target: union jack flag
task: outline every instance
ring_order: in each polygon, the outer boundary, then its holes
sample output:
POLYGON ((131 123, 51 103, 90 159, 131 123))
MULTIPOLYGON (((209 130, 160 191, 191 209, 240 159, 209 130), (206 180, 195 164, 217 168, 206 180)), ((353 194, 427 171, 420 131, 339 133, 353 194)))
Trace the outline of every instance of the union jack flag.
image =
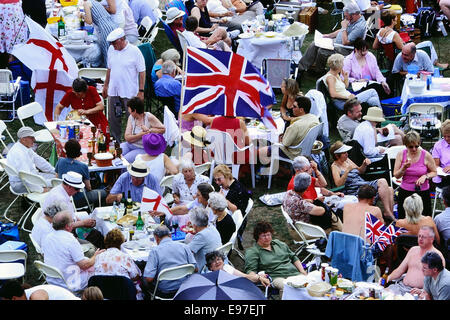
POLYGON ((377 242, 377 246, 383 251, 387 246, 393 243, 398 236, 400 234, 407 231, 406 229, 399 227, 397 227, 392 224, 388 225, 390 226, 385 227, 383 232, 376 241, 377 242))
POLYGON ((365 217, 365 229, 366 237, 372 244, 372 245, 376 244, 378 248, 382 251, 389 245, 393 243, 398 235, 401 233, 406 232, 406 229, 394 226, 393 224, 386 226, 378 219, 374 216, 368 212, 366 212, 365 217))
POLYGON ((276 103, 275 96, 269 84, 251 63, 241 56, 231 52, 187 47, 186 54, 185 72, 186 74, 182 112, 183 114, 198 113, 213 115, 238 116, 261 119, 267 128, 277 128, 275 123, 266 107, 276 103))
POLYGON ((366 239, 367 239, 372 243, 374 243, 379 236, 383 233, 385 227, 383 223, 369 212, 365 212, 365 229, 366 239))

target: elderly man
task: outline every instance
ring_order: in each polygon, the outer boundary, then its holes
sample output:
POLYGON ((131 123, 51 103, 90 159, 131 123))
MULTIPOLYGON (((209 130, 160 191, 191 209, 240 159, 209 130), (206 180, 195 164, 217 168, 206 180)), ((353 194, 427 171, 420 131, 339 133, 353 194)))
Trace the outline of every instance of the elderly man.
MULTIPOLYGON (((358 38, 364 38, 366 23, 365 18, 361 15, 360 8, 354 3, 349 3, 344 8, 344 15, 345 19, 341 22, 341 29, 329 34, 325 34, 324 37, 334 39, 334 44, 349 46, 358 38)), ((333 50, 321 48, 312 42, 299 62, 297 80, 300 84, 303 73, 311 67, 315 63, 318 72, 323 73, 328 57, 334 53, 340 53, 345 56, 351 53, 351 49, 347 49, 340 46, 335 46, 333 50)))
POLYGON ((341 231, 342 229, 342 224, 340 220, 333 211, 327 211, 324 207, 314 204, 304 199, 303 196, 311 183, 311 178, 310 174, 306 172, 303 172, 296 175, 294 179, 294 189, 287 191, 283 203, 284 208, 291 218, 295 221, 300 221, 317 225, 324 229, 324 231, 328 233, 334 230, 341 231))
POLYGON ((408 292, 411 292, 412 288, 422 289, 424 286, 424 275, 421 262, 421 258, 429 251, 437 253, 442 260, 444 267, 445 265, 445 260, 440 251, 433 246, 433 242, 435 235, 432 227, 428 226, 422 226, 418 233, 418 245, 411 248, 398 268, 393 271, 388 277, 387 282, 401 278, 402 275, 405 275, 402 280, 395 284, 389 286, 388 289, 397 294, 403 295, 408 292))
MULTIPOLYGON (((171 234, 169 230, 166 226, 158 226, 154 231, 154 236, 158 246, 154 249, 150 251, 143 275, 145 281, 143 287, 145 294, 153 293, 157 278, 162 270, 186 264, 191 264, 195 265, 196 261, 193 254, 187 245, 180 242, 176 242, 171 239, 171 234)), ((157 295, 166 298, 172 298, 175 294, 186 277, 181 279, 171 281, 167 280, 161 281, 158 285, 157 295)))
POLYGON ((44 238, 49 234, 54 231, 52 225, 54 216, 58 213, 62 211, 67 211, 67 203, 63 201, 56 199, 51 204, 47 206, 43 212, 43 214, 37 221, 32 228, 31 235, 38 245, 42 248, 42 243, 44 238))
POLYGON ((445 244, 450 238, 450 186, 449 186, 442 188, 442 194, 441 194, 445 208, 445 210, 436 216, 434 219, 436 226, 441 236, 442 242, 443 240, 445 244))
MULTIPOLYGON (((51 179, 56 177, 55 169, 51 164, 33 150, 33 146, 35 142, 35 131, 29 127, 21 127, 17 132, 18 140, 9 151, 7 155, 7 164, 13 167, 17 172, 22 171, 38 175, 45 179, 47 187, 51 187, 51 179)), ((27 192, 27 189, 20 179, 18 175, 10 175, 9 177, 10 185, 14 191, 20 193, 27 192)), ((49 190, 36 185, 27 183, 28 187, 34 192, 45 192, 49 190)))
POLYGON ((76 291, 84 289, 87 285, 88 279, 92 274, 96 256, 106 250, 97 249, 92 258, 86 258, 83 253, 82 247, 72 234, 73 226, 73 220, 70 212, 60 212, 55 215, 53 222, 53 227, 55 231, 51 233, 44 239, 42 247, 44 258, 44 262, 49 265, 58 268, 64 276, 65 282, 61 279, 50 277, 46 277, 47 283, 61 286, 67 288, 65 281, 68 285, 70 290, 76 291))
POLYGON ((3 300, 80 300, 80 298, 76 297, 73 293, 66 289, 62 287, 48 284, 35 286, 24 290, 24 288, 19 281, 15 280, 7 280, 0 289, 0 299, 3 300))
POLYGON ((416 49, 416 45, 412 42, 404 45, 402 49, 402 52, 398 54, 394 61, 392 72, 394 74, 398 74, 404 77, 408 72, 407 68, 412 65, 418 66, 419 71, 424 71, 433 72, 434 68, 431 59, 425 51, 416 49))
POLYGON ((174 101, 174 109, 171 110, 177 118, 180 106, 181 87, 181 82, 174 79, 177 73, 177 68, 174 62, 170 60, 164 62, 161 69, 162 77, 155 82, 154 88, 156 96, 161 97, 173 97, 174 101))
POLYGON ((376 194, 376 190, 371 186, 367 184, 360 187, 358 191, 358 203, 349 203, 344 206, 343 215, 343 225, 342 232, 357 235, 364 239, 366 238, 365 233, 365 213, 369 213, 376 217, 384 224, 383 216, 381 211, 379 207, 373 205, 375 198, 376 194))
POLYGON ((351 140, 352 140, 355 129, 360 124, 362 115, 362 108, 361 103, 356 97, 347 100, 344 105, 344 113, 338 120, 337 124, 337 128, 341 137, 343 142, 346 143, 351 140))
POLYGON ((129 43, 126 39, 125 33, 123 29, 117 28, 108 35, 107 40, 111 45, 108 50, 107 57, 107 72, 102 93, 105 100, 108 96, 108 116, 111 134, 116 141, 121 141, 121 123, 122 115, 124 108, 128 119, 127 101, 133 97, 137 96, 142 99, 144 98, 145 72, 146 71, 144 58, 140 50, 135 46, 129 43))
POLYGON ((142 198, 143 188, 145 186, 153 190, 162 195, 161 187, 156 177, 150 173, 150 169, 147 167, 146 163, 140 160, 136 160, 127 168, 127 172, 121 174, 115 183, 106 199, 106 204, 112 204, 115 200, 118 204, 122 200, 123 194, 128 195, 128 191, 130 191, 133 202, 141 202, 142 198))
POLYGON ((411 293, 419 295, 419 299, 424 300, 450 300, 450 271, 444 268, 441 257, 437 253, 433 252, 427 252, 421 259, 422 266, 422 270, 424 275, 424 285, 423 289, 416 288, 412 289, 411 293))

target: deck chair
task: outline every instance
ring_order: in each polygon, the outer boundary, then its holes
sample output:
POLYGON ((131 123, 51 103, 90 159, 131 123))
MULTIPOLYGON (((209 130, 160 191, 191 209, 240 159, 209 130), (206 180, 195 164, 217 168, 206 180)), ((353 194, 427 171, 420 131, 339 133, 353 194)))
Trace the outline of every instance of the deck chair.
POLYGON ((181 56, 180 60, 181 59, 183 58, 183 51, 181 47, 180 41, 176 38, 172 30, 168 24, 162 19, 160 19, 161 22, 163 26, 165 32, 169 40, 175 48, 176 49, 177 49, 181 56))
POLYGON ((130 278, 123 276, 101 275, 95 275, 90 277, 88 281, 88 287, 93 286, 97 286, 102 292, 104 298, 108 300, 136 300, 136 288, 133 282, 130 278))
POLYGON ((241 148, 236 145, 231 135, 227 132, 212 129, 208 129, 206 137, 212 143, 207 146, 208 153, 213 152, 214 156, 211 163, 210 177, 210 181, 212 181, 214 167, 218 164, 222 164, 231 165, 233 177, 238 178, 240 165, 234 163, 234 153, 238 151, 238 160, 245 159, 245 153, 247 149, 251 152, 249 158, 251 171, 252 185, 255 189, 255 161, 253 161, 254 157, 254 147, 252 143, 250 145, 241 148))
MULTIPOLYGON (((293 150, 300 149, 301 151, 301 155, 306 156, 310 156, 311 154, 312 147, 318 136, 322 133, 323 127, 323 123, 321 123, 311 128, 301 142, 296 146, 289 147, 289 149, 295 149, 293 150)), ((278 152, 274 152, 274 150, 277 146, 278 148, 283 145, 279 143, 274 143, 272 146, 272 152, 270 166, 269 170, 268 187, 270 190, 275 160, 276 161, 281 161, 286 162, 292 165, 292 160, 288 158, 282 157, 278 152)))
POLYGON ((13 76, 11 70, 5 69, 0 69, 0 105, 4 105, 0 110, 0 112, 7 112, 7 117, 3 121, 9 122, 13 121, 16 116, 16 108, 18 101, 18 97, 20 97, 20 106, 22 103, 21 87, 20 84, 21 79, 20 75, 13 83, 13 76))
POLYGON ((158 294, 158 287, 160 282, 166 280, 176 280, 181 279, 194 273, 195 267, 192 263, 179 266, 165 269, 161 271, 158 275, 153 293, 151 293, 151 300, 157 299, 164 300, 172 300, 172 299, 160 297, 162 296, 158 294))
MULTIPOLYGON (((374 179, 381 178, 389 179, 388 161, 388 157, 385 155, 382 159, 377 161, 373 161, 366 169, 365 173, 360 175, 362 178, 369 181, 374 179)), ((351 140, 347 142, 347 145, 352 146, 352 148, 348 153, 349 158, 358 166, 360 166, 366 157, 363 152, 363 150, 359 142, 355 140, 351 140)))
POLYGON ((22 250, 2 250, 0 253, 0 280, 17 279, 22 277, 22 282, 25 274, 26 268, 27 255, 26 251, 22 250), (16 261, 24 261, 22 263, 16 261))

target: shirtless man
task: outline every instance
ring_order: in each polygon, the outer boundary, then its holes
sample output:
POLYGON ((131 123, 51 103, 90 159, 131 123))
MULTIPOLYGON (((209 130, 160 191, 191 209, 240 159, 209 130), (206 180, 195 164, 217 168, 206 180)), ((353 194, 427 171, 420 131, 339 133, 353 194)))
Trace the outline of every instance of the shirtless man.
POLYGON ((358 203, 349 203, 344 206, 343 213, 343 227, 342 232, 351 234, 358 235, 365 240, 365 213, 368 212, 377 218, 384 224, 382 213, 379 207, 373 205, 376 194, 376 190, 371 186, 367 184, 360 187, 358 191, 358 203))
POLYGON ((435 237, 433 229, 429 226, 422 226, 419 231, 418 236, 418 245, 411 248, 398 268, 393 271, 388 277, 387 282, 400 278, 404 274, 405 274, 404 278, 396 284, 391 285, 387 288, 396 294, 403 295, 410 292, 415 288, 422 289, 424 285, 424 277, 421 260, 425 253, 429 251, 435 252, 442 258, 444 267, 445 267, 445 259, 440 251, 433 247, 433 241, 435 237))

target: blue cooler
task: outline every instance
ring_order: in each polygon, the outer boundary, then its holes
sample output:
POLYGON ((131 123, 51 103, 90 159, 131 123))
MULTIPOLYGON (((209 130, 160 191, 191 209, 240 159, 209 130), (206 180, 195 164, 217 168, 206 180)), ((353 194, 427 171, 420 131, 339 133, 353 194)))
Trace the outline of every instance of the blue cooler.
POLYGON ((182 240, 184 240, 186 236, 186 233, 183 232, 178 229, 177 228, 176 232, 172 232, 171 235, 173 241, 182 240))
POLYGON ((401 109, 402 105, 402 101, 400 96, 396 97, 385 99, 381 101, 381 105, 383 110, 383 113, 385 117, 389 117, 393 116, 400 115, 402 114, 401 109))

